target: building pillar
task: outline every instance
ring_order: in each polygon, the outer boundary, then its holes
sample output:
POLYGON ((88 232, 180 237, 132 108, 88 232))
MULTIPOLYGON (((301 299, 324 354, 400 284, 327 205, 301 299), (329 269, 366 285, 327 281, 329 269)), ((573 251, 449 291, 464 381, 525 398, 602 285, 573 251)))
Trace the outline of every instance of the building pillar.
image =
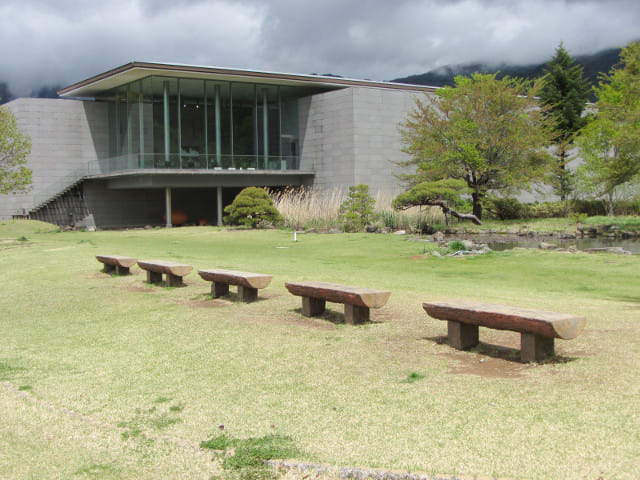
POLYGON ((263 139, 264 161, 264 169, 266 170, 268 167, 269 145, 268 144, 269 137, 268 132, 268 106, 267 89, 265 88, 262 93, 263 93, 262 104, 263 102, 263 139))
POLYGON ((163 99, 164 141, 165 163, 165 168, 168 168, 170 164, 170 127, 169 94, 169 82, 165 81, 163 84, 163 99))
POLYGON ((223 225, 222 216, 222 187, 218 186, 217 189, 217 223, 218 227, 223 225))
POLYGON ((216 164, 218 167, 222 167, 221 154, 221 116, 220 93, 220 86, 216 84, 215 89, 215 132, 216 154, 216 164))
POLYGON ((166 222, 166 227, 171 229, 172 225, 172 221, 171 216, 172 218, 171 193, 171 188, 166 186, 165 191, 165 200, 166 222))

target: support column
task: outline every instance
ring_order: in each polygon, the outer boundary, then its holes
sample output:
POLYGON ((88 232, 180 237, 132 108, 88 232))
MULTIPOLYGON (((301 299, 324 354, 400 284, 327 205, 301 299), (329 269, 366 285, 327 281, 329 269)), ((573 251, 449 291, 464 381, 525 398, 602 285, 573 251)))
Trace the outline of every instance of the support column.
POLYGON ((219 168, 222 166, 221 157, 221 119, 220 90, 220 86, 216 84, 215 89, 215 125, 216 159, 216 164, 219 168))
POLYGON ((169 82, 165 81, 163 84, 163 99, 164 141, 165 163, 165 168, 168 168, 170 164, 170 122, 169 99, 169 82))
POLYGON ((218 227, 223 225, 222 214, 223 211, 222 206, 222 187, 218 186, 217 189, 217 223, 218 227))
POLYGON ((552 338, 543 337, 530 333, 521 333, 521 360, 526 363, 535 362, 539 362, 550 356, 554 355, 554 339, 552 338))
POLYGON ((362 324, 369 321, 370 317, 370 309, 367 307, 362 307, 344 303, 344 311, 345 323, 352 325, 362 324))
POLYGON ((302 297, 302 315, 309 317, 314 316, 322 314, 325 310, 326 304, 325 300, 308 297, 302 297))
POLYGON ((479 342, 479 328, 477 325, 467 324, 449 320, 448 323, 448 338, 451 345, 453 347, 460 350, 466 350, 475 347, 479 342))
POLYGON ((172 220, 171 216, 172 211, 171 200, 171 188, 166 186, 165 191, 165 203, 166 227, 171 229, 172 225, 172 220))
MULTIPOLYGON (((144 120, 144 98, 143 93, 140 93, 138 97, 138 105, 139 127, 139 153, 138 168, 145 168, 146 166, 144 161, 145 157, 145 144, 144 127, 145 129, 144 120)), ((140 88, 142 91, 142 82, 140 82, 140 88)))
POLYGON ((262 93, 263 93, 262 99, 263 107, 263 139, 264 161, 264 169, 266 170, 268 166, 269 147, 268 140, 268 106, 267 89, 265 88, 262 93))

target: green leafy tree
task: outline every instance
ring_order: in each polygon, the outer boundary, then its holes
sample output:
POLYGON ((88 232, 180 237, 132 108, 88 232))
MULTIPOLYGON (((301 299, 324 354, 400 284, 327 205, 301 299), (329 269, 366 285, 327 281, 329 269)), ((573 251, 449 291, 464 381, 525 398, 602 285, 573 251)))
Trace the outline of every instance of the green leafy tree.
POLYGON ((20 193, 28 191, 31 185, 31 170, 26 167, 26 158, 31 150, 31 143, 29 137, 20 132, 17 126, 17 122, 15 116, 5 107, 0 107, 0 194, 20 193))
POLYGON ((577 141, 584 162, 579 169, 585 190, 604 200, 609 214, 613 215, 613 202, 618 191, 622 186, 638 178, 640 171, 640 42, 635 42, 622 49, 620 67, 612 69, 609 74, 603 75, 599 85, 595 90, 598 99, 595 106, 596 113, 593 119, 583 130, 577 141))
POLYGON ((254 228, 264 224, 278 224, 282 222, 282 218, 278 211, 274 206, 271 198, 265 190, 257 187, 249 187, 242 190, 235 198, 231 205, 227 206, 224 210, 227 214, 223 219, 225 224, 236 225, 245 225, 254 228))
POLYGON ((463 180, 470 189, 473 205, 473 214, 481 220, 483 199, 489 191, 510 191, 528 187, 532 181, 541 180, 551 157, 542 148, 550 142, 548 122, 534 96, 537 92, 537 86, 528 81, 507 77, 497 79, 495 74, 475 74, 470 77, 455 77, 456 86, 437 90, 433 96, 428 96, 423 100, 417 100, 415 109, 400 129, 404 146, 403 151, 410 155, 410 160, 397 163, 403 166, 416 166, 415 173, 402 176, 410 185, 449 178, 463 180))
POLYGON ((448 216, 451 215, 459 219, 467 219, 472 221, 476 224, 481 225, 481 221, 473 214, 464 214, 450 208, 461 202, 461 195, 468 193, 468 188, 465 181, 458 179, 443 179, 438 181, 424 182, 416 185, 408 191, 400 194, 394 200, 392 206, 397 210, 401 210, 416 206, 439 206, 444 213, 446 222, 448 223, 448 216))
POLYGON ((571 172, 567 167, 568 162, 572 160, 570 153, 576 133, 586 124, 586 117, 583 115, 591 89, 590 85, 583 75, 583 67, 575 63, 561 42, 557 48, 554 56, 547 64, 539 96, 543 104, 547 107, 544 111, 546 116, 551 120, 553 127, 553 136, 554 152, 557 158, 556 167, 552 170, 551 183, 557 195, 565 202, 574 189, 574 184, 571 172))
POLYGON ((369 193, 369 187, 365 184, 349 187, 349 192, 346 200, 341 205, 339 209, 339 213, 343 220, 344 229, 347 231, 357 231, 361 230, 368 224, 375 205, 375 201, 369 193))

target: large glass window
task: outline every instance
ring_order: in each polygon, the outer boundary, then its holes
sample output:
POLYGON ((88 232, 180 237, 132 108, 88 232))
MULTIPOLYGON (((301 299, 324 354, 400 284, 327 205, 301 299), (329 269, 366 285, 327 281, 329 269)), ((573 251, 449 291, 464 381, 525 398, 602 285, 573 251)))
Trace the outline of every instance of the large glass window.
POLYGON ((101 99, 109 102, 111 156, 109 171, 141 168, 222 169, 299 169, 298 132, 298 98, 309 93, 298 88, 237 82, 153 76, 112 90, 101 99))

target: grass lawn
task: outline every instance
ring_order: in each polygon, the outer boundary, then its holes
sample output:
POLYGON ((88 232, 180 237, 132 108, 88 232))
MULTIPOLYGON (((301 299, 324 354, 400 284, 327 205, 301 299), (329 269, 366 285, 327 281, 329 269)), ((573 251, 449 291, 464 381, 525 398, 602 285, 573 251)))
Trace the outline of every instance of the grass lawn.
POLYGON ((210 227, 94 232, 50 232, 51 226, 35 222, 1 221, 0 226, 0 419, 0 479, 46 478, 208 478, 222 474, 212 452, 198 445, 222 432, 238 440, 275 434, 292 438, 301 462, 436 474, 541 479, 640 479, 640 256, 591 255, 529 250, 518 250, 465 258, 424 256, 433 246, 405 236, 360 234, 302 234, 294 244, 292 231, 234 231, 210 227), (478 351, 458 352, 443 342, 447 324, 427 317, 420 302, 461 298, 586 315, 586 330, 573 341, 556 341, 557 358, 540 365, 518 363, 519 334, 481 329, 478 351), (302 318, 299 300, 283 288, 288 280, 318 280, 392 290, 387 306, 371 312, 372 323, 356 327, 342 324, 342 305, 330 304, 321 319, 302 318), (195 265, 183 288, 150 286, 138 266, 123 278, 102 273, 95 254, 119 254, 145 259, 171 260, 195 265), (251 304, 234 303, 235 287, 229 299, 209 299, 210 284, 200 279, 195 270, 218 267, 274 274, 273 283, 251 304))

